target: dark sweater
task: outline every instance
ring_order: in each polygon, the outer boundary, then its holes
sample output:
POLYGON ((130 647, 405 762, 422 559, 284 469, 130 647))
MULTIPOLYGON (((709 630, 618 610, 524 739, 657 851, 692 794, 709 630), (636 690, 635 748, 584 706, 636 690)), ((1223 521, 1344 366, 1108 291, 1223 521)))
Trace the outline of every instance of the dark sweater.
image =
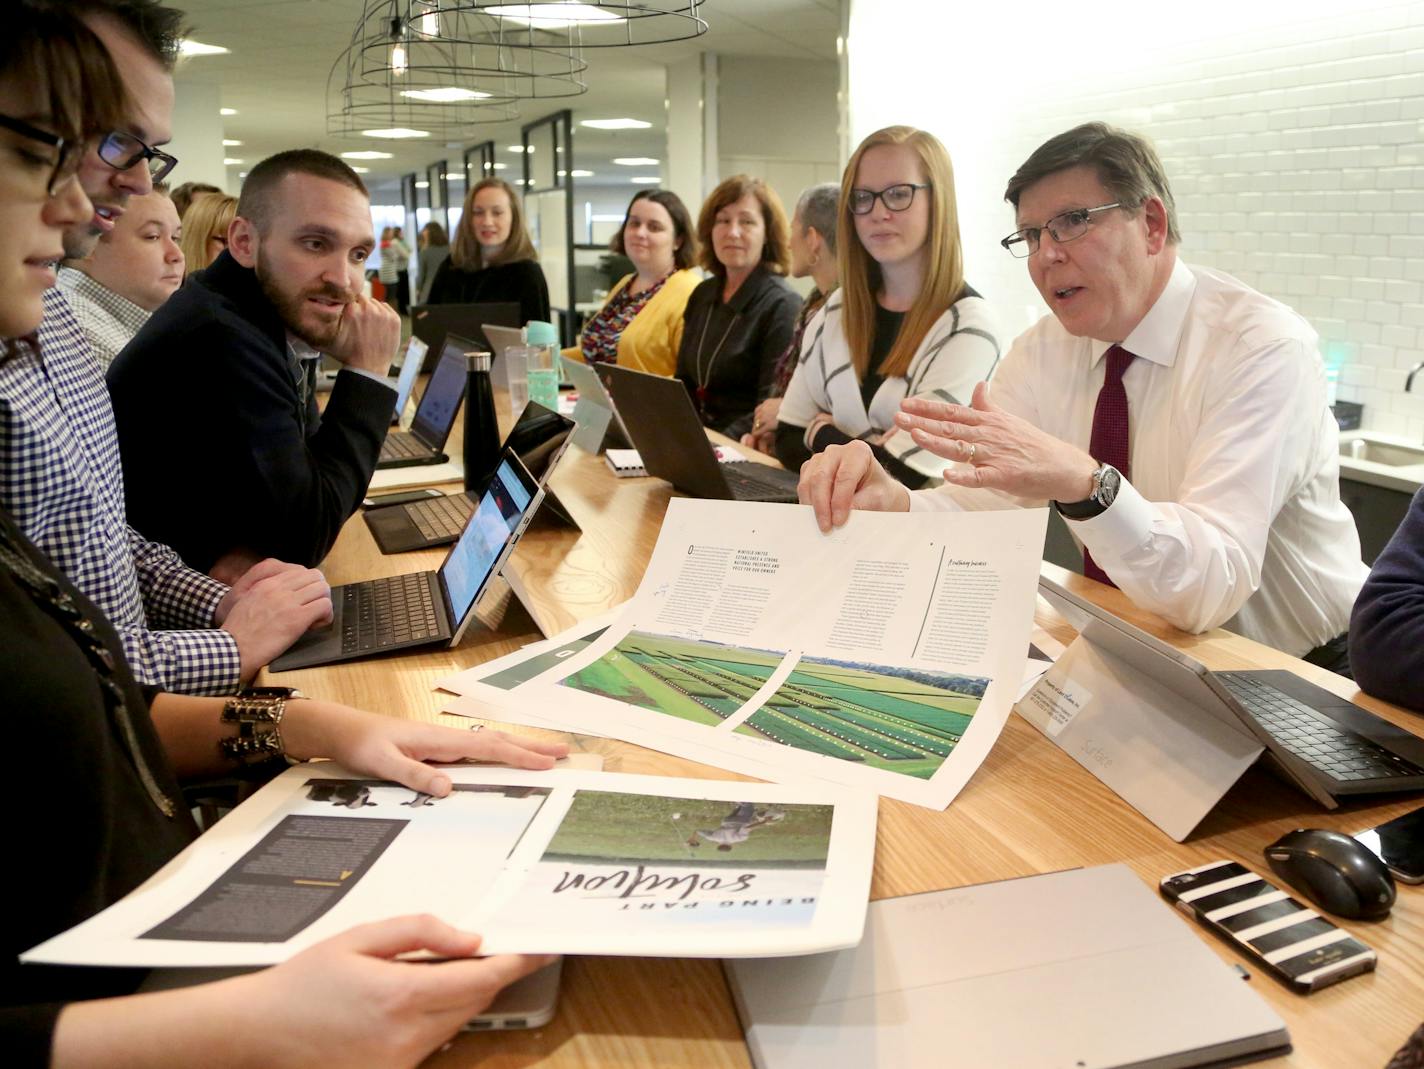
POLYGON ((729 302, 722 302, 722 279, 714 276, 702 282, 692 292, 684 312, 684 325, 677 363, 677 377, 684 382, 705 425, 735 438, 750 430, 753 408, 772 393, 778 360, 790 341, 801 300, 784 279, 760 267, 745 280, 729 302))
POLYGON ((551 322, 550 300, 547 284, 542 270, 537 262, 529 260, 499 264, 473 271, 455 266, 452 260, 446 259, 437 269, 428 294, 427 304, 493 303, 511 302, 520 304, 520 322, 525 325, 532 320, 551 322))
POLYGON ((1424 489, 1419 490, 1414 497, 1406 517, 1375 562, 1355 604, 1349 631, 1350 663, 1355 680, 1367 693, 1424 713, 1424 489))
POLYGON ((132 751, 102 694, 99 679, 79 645, 6 565, 0 562, 0 677, 4 683, 8 744, 15 759, 9 762, 7 789, 17 809, 8 831, 13 870, 0 953, 0 1025, 7 1066, 47 1066, 54 1023, 64 1002, 130 993, 143 975, 135 970, 20 965, 17 955, 104 909, 140 884, 191 841, 197 832, 181 803, 172 819, 164 816, 140 779, 138 763, 148 766, 164 795, 175 800, 180 796, 148 714, 147 704, 124 663, 120 644, 103 616, 22 537, 6 513, 0 512, 0 542, 14 546, 76 602, 113 658, 137 748, 132 751))
POLYGON ((339 373, 324 414, 318 415, 314 398, 305 403, 298 373, 293 370, 283 321, 258 284, 255 274, 224 253, 207 269, 197 273, 154 314, 107 372, 123 464, 129 522, 148 538, 171 545, 191 566, 207 572, 221 556, 236 549, 313 566, 322 560, 365 493, 388 427, 394 395, 391 386, 354 372, 339 373))

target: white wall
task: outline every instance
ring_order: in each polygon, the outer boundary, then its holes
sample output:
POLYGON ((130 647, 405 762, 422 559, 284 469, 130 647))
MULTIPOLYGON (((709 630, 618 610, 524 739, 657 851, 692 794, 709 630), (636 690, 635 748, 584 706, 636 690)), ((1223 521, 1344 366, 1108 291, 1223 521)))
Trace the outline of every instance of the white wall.
POLYGON ((1365 402, 1367 427, 1424 439, 1424 388, 1403 394, 1404 373, 1424 355, 1424 5, 1358 0, 1346 15, 1334 0, 1198 0, 1163 19, 1130 0, 1103 0, 1075 14, 1042 0, 982 6, 969 18, 934 0, 850 0, 849 67, 852 144, 877 127, 901 121, 933 130, 954 158, 969 278, 997 306, 1005 333, 1016 333, 1044 311, 1023 266, 996 245, 1014 226, 1002 189, 1015 168, 1040 142, 1080 122, 1101 118, 1145 133, 1156 141, 1177 197, 1186 260, 1227 271, 1300 310, 1320 332, 1326 364, 1340 368, 1340 398, 1365 402))
MULTIPOLYGON (((223 145, 223 120, 219 113, 221 105, 220 88, 215 85, 191 82, 178 78, 175 83, 176 96, 172 142, 165 148, 180 160, 179 164, 168 180, 174 186, 187 182, 204 182, 216 185, 229 192, 228 169, 223 162, 226 152, 223 145)), ((241 158, 241 149, 231 149, 231 153, 241 158)), ((258 160, 248 159, 247 164, 255 164, 258 160)))

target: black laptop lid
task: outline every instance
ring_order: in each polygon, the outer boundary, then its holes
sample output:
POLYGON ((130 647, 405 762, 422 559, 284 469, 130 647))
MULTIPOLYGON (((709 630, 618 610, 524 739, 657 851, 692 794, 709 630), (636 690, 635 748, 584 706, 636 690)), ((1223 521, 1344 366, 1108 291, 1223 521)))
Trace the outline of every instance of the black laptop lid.
POLYGON ((437 364, 414 416, 411 428, 413 434, 436 451, 442 450, 451 430, 464 393, 467 379, 465 354, 475 348, 474 343, 452 334, 447 340, 437 364))
POLYGON ((431 363, 442 350, 447 335, 452 333, 475 341, 478 347, 492 352, 496 351, 485 335, 483 324, 487 323, 518 328, 522 326, 520 305, 516 302, 490 302, 486 303, 418 305, 411 307, 412 333, 427 343, 430 355, 427 359, 427 371, 432 370, 431 363))
POLYGON ((598 364, 597 371, 609 393, 648 474, 665 480, 687 493, 707 499, 731 499, 732 495, 722 474, 714 451, 682 381, 608 364, 598 364))

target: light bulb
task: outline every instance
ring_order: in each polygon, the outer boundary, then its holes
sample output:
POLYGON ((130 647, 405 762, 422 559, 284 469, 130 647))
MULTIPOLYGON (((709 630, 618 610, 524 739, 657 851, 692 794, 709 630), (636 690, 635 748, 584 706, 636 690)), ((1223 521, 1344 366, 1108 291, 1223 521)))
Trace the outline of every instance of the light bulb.
POLYGON ((408 59, 406 50, 403 44, 397 43, 392 45, 391 54, 391 65, 393 73, 398 76, 405 74, 408 68, 408 59))

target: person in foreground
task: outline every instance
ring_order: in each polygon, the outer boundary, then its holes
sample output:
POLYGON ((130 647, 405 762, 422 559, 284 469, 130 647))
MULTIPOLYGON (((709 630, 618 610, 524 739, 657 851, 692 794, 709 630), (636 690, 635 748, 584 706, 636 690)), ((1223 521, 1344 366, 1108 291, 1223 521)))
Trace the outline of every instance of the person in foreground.
POLYGON ((399 342, 400 318, 389 305, 363 296, 364 264, 375 243, 367 193, 359 177, 341 160, 315 149, 282 152, 254 166, 244 185, 226 251, 161 308, 113 363, 108 376, 123 462, 130 522, 150 536, 173 546, 186 561, 226 582, 234 582, 264 556, 314 566, 323 558, 366 492, 390 418, 395 393, 386 375, 399 342), (318 414, 312 373, 322 353, 343 364, 324 412, 318 414), (178 489, 184 505, 173 507, 178 489))
POLYGON ((1367 693, 1424 713, 1424 488, 1415 494, 1405 518, 1375 562, 1355 604, 1350 625, 1350 663, 1355 678, 1367 693))
POLYGON ((750 431, 756 404, 770 396, 778 358, 789 343, 800 301, 783 277, 789 266, 789 229, 781 201, 770 185, 747 175, 735 175, 723 181, 712 192, 700 211, 697 232, 701 266, 712 275, 697 286, 688 299, 675 375, 686 385, 703 425, 737 438, 750 431))
POLYGON ((518 193, 505 180, 491 177, 473 184, 466 196, 462 216, 447 258, 435 270, 427 296, 429 304, 513 302, 520 306, 520 322, 550 321, 550 300, 546 281, 532 240, 525 226, 518 193))
POLYGON ((790 340, 777 361, 771 395, 759 403, 754 411, 751 430, 741 438, 742 443, 769 455, 775 455, 775 438, 782 400, 799 361, 806 327, 838 284, 837 219, 840 188, 836 183, 824 183, 806 188, 798 199, 789 228, 790 278, 812 278, 814 286, 801 305, 790 340))
POLYGON ((977 385, 970 406, 911 398, 895 419, 920 447, 954 462, 939 488, 911 493, 887 473, 864 442, 829 449, 802 469, 801 500, 813 506, 823 530, 845 523, 851 507, 883 510, 996 508, 1053 502, 1085 549, 1086 574, 1120 587, 1136 604, 1193 633, 1221 626, 1336 671, 1347 669, 1346 629, 1365 572, 1353 519, 1339 498, 1335 424, 1326 404, 1324 373, 1314 331, 1290 309, 1219 272, 1187 266, 1176 257, 1179 234, 1172 195, 1156 153, 1145 139, 1093 122, 1052 138, 1033 153, 1009 182, 1006 198, 1016 209, 1017 228, 1002 244, 1027 261, 1030 277, 1052 312, 1013 343, 991 384, 977 385))
MULTIPOLYGON (((37 346, 23 348, 0 366, 0 501, 26 536, 102 611, 121 636, 127 659, 140 682, 186 693, 231 694, 310 626, 330 617, 329 593, 321 576, 302 567, 269 560, 233 589, 187 566, 172 549, 146 538, 127 523, 123 479, 113 415, 103 373, 63 292, 46 289, 37 346)), ((113 118, 102 136, 87 143, 78 164, 79 183, 94 208, 90 215, 66 225, 62 240, 64 259, 84 260, 102 235, 113 231, 134 200, 151 194, 153 182, 169 172, 177 161, 156 147, 169 138, 173 106, 172 64, 177 54, 181 15, 147 0, 66 0, 65 11, 82 19, 104 44, 123 78, 114 99, 90 99, 90 113, 113 118)), ((52 0, 22 0, 20 13, 50 9, 52 0)))
MULTIPOLYGON (((480 940, 429 917, 400 918, 358 928, 311 948, 287 964, 232 980, 166 993, 124 998, 140 978, 133 971, 22 966, 17 954, 121 898, 179 852, 197 833, 178 796, 178 777, 230 771, 238 724, 221 720, 225 701, 155 693, 151 707, 129 672, 117 636, 98 609, 63 576, 0 508, 0 674, 13 707, 12 741, 28 758, 10 770, 11 788, 35 803, 12 830, 14 853, 44 877, 17 883, 3 926, 0 1026, 8 1066, 185 1066, 414 1065, 487 1004, 500 987, 546 963, 542 957, 509 956, 472 961, 480 940), (395 963, 394 955, 419 948, 459 960, 433 966, 395 963)), ((35 336, 65 228, 89 219, 95 211, 77 179, 87 138, 113 123, 124 90, 100 40, 61 6, 25 5, 12 17, 0 45, 0 222, 8 238, 0 253, 0 364, 39 344, 35 336)), ((391 719, 322 701, 272 698, 277 722, 261 726, 264 756, 332 756, 356 770, 438 796, 449 792, 449 777, 423 761, 497 760, 528 768, 548 768, 565 748, 391 719)))
POLYGON ((182 284, 184 273, 184 254, 181 247, 181 226, 177 212, 165 192, 157 189, 145 196, 132 198, 111 232, 102 236, 87 258, 67 262, 59 271, 59 285, 65 292, 96 358, 105 369, 146 321, 182 284))
POLYGON ((564 355, 588 363, 610 363, 663 376, 673 375, 683 332, 683 315, 689 296, 699 283, 698 275, 692 268, 697 259, 697 243, 689 213, 677 194, 661 189, 644 189, 635 194, 627 209, 624 222, 610 244, 612 252, 629 257, 636 270, 618 281, 601 308, 586 320, 580 334, 580 346, 564 350, 564 355))
POLYGON ((951 161, 942 144, 929 133, 900 125, 869 134, 847 164, 840 195, 841 288, 810 328, 811 342, 804 348, 780 410, 775 452, 785 466, 798 471, 807 458, 831 445, 865 439, 879 463, 907 487, 920 488, 943 471, 946 461, 919 446, 908 432, 896 427, 893 419, 906 395, 955 402, 968 399, 975 384, 989 375, 1000 352, 985 300, 965 282, 951 161))

